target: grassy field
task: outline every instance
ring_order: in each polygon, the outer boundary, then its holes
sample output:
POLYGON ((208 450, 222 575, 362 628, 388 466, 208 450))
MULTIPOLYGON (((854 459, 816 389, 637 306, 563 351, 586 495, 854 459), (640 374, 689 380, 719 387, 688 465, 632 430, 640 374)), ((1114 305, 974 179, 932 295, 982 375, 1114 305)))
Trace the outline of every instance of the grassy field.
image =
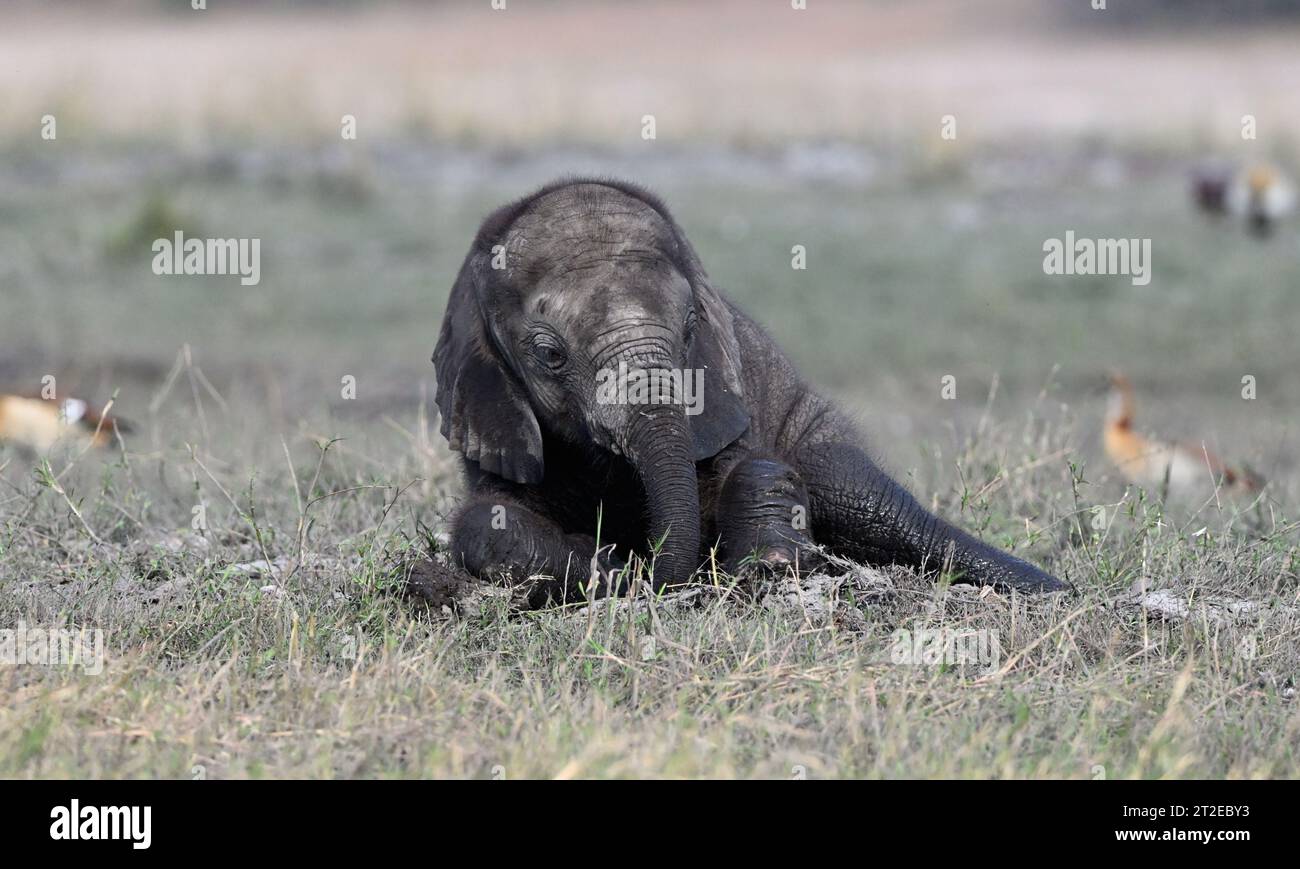
MULTIPOLYGON (((18 18, 0 37, 0 192, 0 392, 39 390, 44 377, 131 420, 135 431, 109 451, 60 450, 46 459, 0 444, 0 626, 102 630, 104 669, 0 664, 0 776, 267 777, 1295 777, 1300 774, 1300 590, 1295 339, 1300 233, 1293 222, 1265 243, 1194 213, 1187 195, 1188 166, 1235 127, 1242 93, 1263 117, 1290 98, 1300 74, 1287 32, 1224 36, 1255 51, 1235 76, 1202 37, 1150 42, 1125 72, 1126 45, 1039 35, 1036 91, 996 41, 966 41, 973 20, 889 13, 849 28, 818 17, 790 29, 795 74, 755 73, 754 56, 733 46, 778 43, 786 19, 750 21, 726 4, 701 31, 683 3, 644 37, 683 54, 634 53, 616 39, 538 73, 526 49, 490 66, 464 46, 482 24, 464 9, 438 21, 433 50, 392 10, 358 21, 326 15, 279 43, 290 21, 222 19, 200 32, 183 17, 54 29, 18 18), (741 588, 719 575, 668 599, 521 614, 508 594, 476 593, 456 614, 424 611, 399 595, 403 571, 441 546, 460 484, 433 411, 432 351, 447 292, 479 220, 497 204, 571 172, 614 175, 648 184, 668 201, 718 284, 768 328, 812 381, 855 410, 883 462, 933 509, 1073 582, 1077 595, 1030 599, 935 583, 902 571, 850 571, 845 580, 741 588), (1200 441, 1270 480, 1260 498, 1168 502, 1126 486, 1099 451, 1104 375, 1122 369, 1139 389, 1139 427, 1200 441), (1042 243, 1065 234, 1152 238, 1153 281, 1044 275, 1042 243), (179 229, 196 236, 261 238, 262 278, 154 276, 150 243, 179 229), (899 662, 901 632, 976 632, 998 644, 992 667, 899 662), (702 82, 666 69, 733 24, 702 82), (625 140, 647 101, 675 108, 656 143, 625 140), (949 98, 972 133, 946 145, 928 133, 949 98), (360 142, 339 142, 333 119, 355 110, 368 125, 360 142), (372 60, 357 77, 319 72, 348 50, 372 60), (59 140, 34 140, 29 117, 58 109, 59 140), (51 36, 72 63, 34 62, 51 36), (827 88, 814 118, 802 76, 827 88), (586 74, 591 61, 618 69, 603 86, 586 74), (791 247, 807 246, 808 269, 791 270, 791 247), (1244 375, 1256 377, 1258 398, 1241 398, 1244 375), (943 376, 956 378, 956 400, 940 397, 943 376), (543 97, 568 92, 581 113, 543 97)), ((504 40, 573 39, 577 23, 563 3, 546 22, 510 19, 504 40)), ((1253 150, 1293 165, 1285 130, 1253 150)), ((599 25, 623 34, 629 13, 606 11, 599 25)))
POLYGON ((115 404, 138 428, 119 451, 56 456, 44 478, 32 457, 8 448, 0 455, 0 622, 101 628, 108 648, 104 672, 26 666, 0 668, 0 773, 21 776, 667 775, 772 776, 1279 776, 1300 773, 1293 689, 1298 659, 1292 345, 1285 315, 1298 271, 1293 246, 1259 244, 1188 214, 1177 167, 1151 172, 1142 160, 1114 158, 1124 193, 1088 180, 1091 157, 1059 165, 1052 194, 984 184, 975 162, 937 179, 914 175, 852 189, 815 182, 760 157, 735 159, 721 187, 707 155, 678 154, 657 162, 579 153, 479 165, 471 155, 409 147, 362 160, 184 159, 151 151, 79 158, 77 180, 55 163, 19 155, 0 212, 11 315, 2 325, 6 382, 35 385, 49 372, 70 390, 115 404), (840 593, 858 616, 824 616, 743 589, 646 611, 516 613, 495 597, 458 619, 422 616, 393 594, 393 567, 423 551, 458 491, 452 461, 430 418, 431 349, 446 289, 480 214, 553 172, 557 163, 658 181, 719 282, 767 323, 811 376, 859 410, 879 450, 925 500, 989 538, 1044 562, 1079 586, 1076 598, 1030 600, 941 588, 906 574, 840 593), (1186 426, 1272 479, 1259 502, 1162 506, 1124 487, 1097 454, 1098 381, 1108 367, 1125 367, 1148 393, 1147 421, 1166 430, 1186 426), (1153 283, 1044 277, 1039 250, 1045 227, 1102 228, 1120 222, 1156 239, 1153 283), (160 219, 209 234, 263 237, 263 284, 242 288, 236 279, 154 277, 146 248, 160 219), (898 628, 995 631, 1003 656, 995 674, 894 664, 890 644, 898 628), (1136 580, 1192 605, 1185 616, 1163 617, 1132 594, 1136 580), (1238 370, 1267 385, 1254 403, 1238 397, 1238 370), (809 244, 809 270, 788 269, 792 243, 809 244), (942 373, 958 377, 957 401, 938 399, 942 373), (343 376, 356 376, 357 399, 341 398, 343 376))

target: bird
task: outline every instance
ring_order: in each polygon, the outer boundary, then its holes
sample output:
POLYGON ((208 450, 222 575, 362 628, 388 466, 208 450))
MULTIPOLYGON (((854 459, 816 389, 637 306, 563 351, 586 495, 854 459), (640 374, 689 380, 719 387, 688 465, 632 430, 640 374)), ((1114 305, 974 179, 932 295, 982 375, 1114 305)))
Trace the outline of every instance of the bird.
POLYGON ((76 398, 50 399, 28 395, 0 393, 0 444, 14 444, 41 453, 47 453, 59 442, 66 439, 97 447, 110 446, 115 431, 130 432, 130 425, 119 418, 98 413, 84 400, 76 398))
POLYGON ((1228 190, 1233 181, 1235 170, 1231 166, 1218 162, 1202 164, 1193 170, 1192 181, 1192 190, 1194 199, 1198 207, 1209 215, 1222 216, 1228 212, 1228 190))
MULTIPOLYGON (((1271 234, 1275 223, 1293 212, 1296 200, 1294 189, 1288 180, 1273 166, 1261 165, 1251 168, 1245 176, 1245 203, 1237 203, 1237 208, 1246 214, 1250 227, 1257 235, 1264 236, 1271 234)), ((1240 187, 1234 188, 1236 197, 1241 197, 1242 193, 1240 187)))
POLYGON ((1231 493, 1251 493, 1263 488, 1263 480, 1248 470, 1230 467, 1200 444, 1166 442, 1144 436, 1133 429, 1135 410, 1135 394, 1129 379, 1117 373, 1110 376, 1110 389, 1103 429, 1103 443, 1106 454, 1128 481, 1149 489, 1158 490, 1168 486, 1168 492, 1176 496, 1194 494, 1209 482, 1231 493))
POLYGON ((1270 237, 1278 222, 1292 215, 1296 206, 1295 188, 1282 170, 1269 163, 1257 163, 1241 169, 1222 163, 1200 165, 1194 170, 1192 188, 1194 200, 1202 211, 1215 216, 1229 215, 1246 219, 1249 230, 1259 238, 1270 237))

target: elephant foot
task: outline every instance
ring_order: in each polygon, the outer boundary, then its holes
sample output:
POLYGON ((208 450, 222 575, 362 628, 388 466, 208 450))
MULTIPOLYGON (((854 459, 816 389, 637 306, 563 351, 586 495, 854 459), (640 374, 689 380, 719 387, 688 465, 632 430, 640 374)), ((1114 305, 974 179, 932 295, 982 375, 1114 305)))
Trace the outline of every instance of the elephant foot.
POLYGON ((717 504, 716 520, 720 538, 720 551, 723 569, 733 575, 743 577, 783 576, 792 571, 811 571, 820 566, 822 560, 814 545, 810 526, 807 490, 798 473, 790 465, 772 458, 750 457, 737 464, 728 475, 721 488, 717 504))
POLYGON ((523 589, 531 609, 580 600, 590 594, 600 597, 621 593, 625 582, 622 569, 626 563, 608 546, 597 548, 595 538, 590 535, 564 532, 556 522, 502 495, 473 497, 458 513, 453 523, 451 551, 453 562, 478 579, 523 589))

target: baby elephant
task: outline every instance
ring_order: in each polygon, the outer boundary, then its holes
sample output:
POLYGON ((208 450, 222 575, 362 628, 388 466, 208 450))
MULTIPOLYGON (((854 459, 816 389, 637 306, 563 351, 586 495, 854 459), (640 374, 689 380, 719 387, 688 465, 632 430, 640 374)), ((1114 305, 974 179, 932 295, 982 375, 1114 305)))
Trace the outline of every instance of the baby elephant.
POLYGON ((481 226, 451 292, 434 356, 442 434, 462 456, 470 496, 454 518, 451 553, 471 574, 513 582, 540 575, 531 597, 535 606, 582 596, 596 562, 601 594, 616 591, 617 570, 633 552, 652 558, 655 587, 686 582, 712 552, 729 573, 755 565, 805 565, 810 543, 855 561, 952 571, 971 582, 1024 591, 1065 589, 1061 581, 933 516, 871 460, 846 417, 805 383, 770 337, 712 286, 697 255, 660 200, 632 184, 582 179, 554 183, 493 213, 481 226))

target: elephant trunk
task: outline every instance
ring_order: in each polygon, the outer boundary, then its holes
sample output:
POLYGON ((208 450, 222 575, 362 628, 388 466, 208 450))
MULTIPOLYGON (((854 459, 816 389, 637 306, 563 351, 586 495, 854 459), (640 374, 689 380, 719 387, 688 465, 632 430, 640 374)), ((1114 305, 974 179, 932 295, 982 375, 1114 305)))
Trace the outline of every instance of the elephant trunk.
POLYGON ((649 543, 659 547, 653 577, 655 590, 687 581, 699 564, 700 534, 700 506, 693 452, 683 409, 680 405, 635 409, 637 415, 626 440, 627 456, 639 476, 646 494, 649 543))

